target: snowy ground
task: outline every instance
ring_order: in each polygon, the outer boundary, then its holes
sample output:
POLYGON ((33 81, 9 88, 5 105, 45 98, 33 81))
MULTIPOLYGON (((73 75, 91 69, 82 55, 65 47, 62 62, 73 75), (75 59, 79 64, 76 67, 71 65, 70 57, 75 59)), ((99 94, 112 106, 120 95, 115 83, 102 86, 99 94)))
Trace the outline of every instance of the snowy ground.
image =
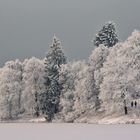
MULTIPOLYGON (((104 124, 140 124, 140 111, 139 113, 140 107, 137 113, 136 110, 133 112, 131 110, 129 110, 129 113, 128 115, 118 114, 114 113, 107 115, 104 114, 104 112, 100 112, 100 115, 96 114, 93 113, 95 112, 87 112, 79 117, 80 118, 75 119, 74 123, 97 124, 101 124, 99 125, 104 124), (131 114, 130 112, 131 111, 131 114)), ((46 125, 47 121, 43 117, 33 118, 32 115, 28 114, 24 114, 24 115, 19 116, 19 118, 14 120, 9 120, 3 121, 1 122, 8 123, 45 123, 46 125)), ((58 121, 53 121, 57 123, 62 122, 58 120, 56 120, 58 121)))
MULTIPOLYGON (((104 124, 140 124, 140 117, 135 115, 131 115, 121 116, 113 114, 112 115, 106 116, 101 116, 103 115, 90 117, 85 116, 85 117, 83 116, 74 121, 74 123, 78 123, 93 124, 101 124, 99 125, 104 124)), ((32 116, 27 116, 25 117, 25 116, 19 119, 6 121, 1 121, 4 123, 47 123, 47 120, 46 122, 45 118, 40 117, 36 118, 32 118, 32 116)))
POLYGON ((13 123, 15 124, 0 124, 0 139, 7 140, 138 140, 140 139, 140 135, 139 131, 140 129, 140 125, 104 125, 84 124, 48 124, 42 123, 44 124, 29 123, 25 124, 23 123, 17 124, 13 123))
POLYGON ((113 116, 99 117, 95 116, 97 117, 93 117, 87 118, 86 117, 78 120, 77 122, 80 123, 97 124, 101 124, 99 125, 104 124, 140 124, 140 118, 136 116, 113 116))
POLYGON ((24 116, 25 119, 14 120, 7 123, 1 123, 0 126, 0 140, 2 139, 7 140, 21 140, 19 139, 26 140, 126 140, 138 140, 140 139, 140 135, 139 131, 140 129, 140 125, 132 125, 134 121, 136 123, 134 124, 140 123, 140 120, 138 116, 123 116, 111 115, 107 116, 93 117, 87 118, 87 116, 81 118, 81 119, 77 120, 77 123, 69 124, 71 123, 63 124, 62 122, 61 124, 57 123, 47 123, 45 119, 43 118, 31 118, 31 116, 26 117, 24 116), (24 123, 27 122, 29 123, 24 123), (96 125, 99 124, 101 125, 96 125), (107 124, 109 125, 104 125, 107 124))

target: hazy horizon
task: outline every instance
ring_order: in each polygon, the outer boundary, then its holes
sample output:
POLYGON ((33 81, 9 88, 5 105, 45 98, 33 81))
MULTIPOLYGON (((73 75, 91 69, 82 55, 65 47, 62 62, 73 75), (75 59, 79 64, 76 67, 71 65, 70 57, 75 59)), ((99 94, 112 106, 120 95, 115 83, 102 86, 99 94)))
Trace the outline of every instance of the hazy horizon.
POLYGON ((55 33, 56 35, 61 41, 67 56, 71 60, 83 59, 88 58, 94 48, 93 44, 91 42, 95 35, 98 30, 103 26, 106 21, 112 20, 116 23, 119 37, 121 40, 125 40, 131 33, 135 29, 140 30, 140 21, 137 16, 140 10, 139 6, 140 2, 139 0, 130 1, 132 0, 123 1, 119 0, 107 0, 103 1, 99 0, 85 0, 87 1, 79 0, 73 0, 69 1, 65 0, 26 0, 22 1, 14 0, 0 0, 0 17, 1 21, 0 26, 0 66, 3 66, 4 63, 9 60, 13 60, 17 58, 21 60, 25 59, 27 57, 29 58, 33 56, 40 58, 44 58, 47 51, 52 41, 53 34, 55 33))

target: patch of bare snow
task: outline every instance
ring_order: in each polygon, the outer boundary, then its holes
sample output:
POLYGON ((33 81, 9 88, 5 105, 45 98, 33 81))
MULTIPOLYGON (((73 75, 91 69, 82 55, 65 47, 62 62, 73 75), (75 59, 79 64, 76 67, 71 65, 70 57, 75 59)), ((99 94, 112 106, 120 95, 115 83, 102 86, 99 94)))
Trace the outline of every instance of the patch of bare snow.
POLYGON ((29 120, 29 122, 40 123, 46 122, 46 119, 41 117, 42 118, 36 118, 29 120))

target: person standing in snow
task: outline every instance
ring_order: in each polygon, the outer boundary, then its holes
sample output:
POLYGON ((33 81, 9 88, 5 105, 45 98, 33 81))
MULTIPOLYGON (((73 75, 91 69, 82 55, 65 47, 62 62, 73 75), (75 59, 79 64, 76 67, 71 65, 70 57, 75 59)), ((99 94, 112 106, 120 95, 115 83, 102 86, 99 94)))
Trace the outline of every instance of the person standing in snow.
POLYGON ((133 107, 133 100, 131 103, 131 107, 133 107))
POLYGON ((137 106, 137 102, 135 100, 135 104, 134 102, 135 105, 135 109, 137 106))

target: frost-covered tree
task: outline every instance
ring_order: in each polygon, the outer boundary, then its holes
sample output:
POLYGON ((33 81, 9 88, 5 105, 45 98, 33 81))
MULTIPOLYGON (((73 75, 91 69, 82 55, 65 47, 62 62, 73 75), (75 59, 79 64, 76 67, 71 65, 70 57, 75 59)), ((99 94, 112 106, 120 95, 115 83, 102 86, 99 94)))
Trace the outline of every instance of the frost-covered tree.
POLYGON ((43 92, 44 88, 44 77, 43 79, 44 73, 44 65, 43 60, 41 60, 37 58, 34 57, 30 59, 26 59, 23 63, 23 87, 22 102, 24 106, 25 112, 26 114, 35 116, 39 116, 39 103, 38 98, 39 94, 43 92))
POLYGON ((96 83, 93 75, 94 71, 92 73, 90 65, 84 61, 74 61, 76 62, 65 64, 67 65, 63 65, 60 72, 60 77, 63 88, 60 101, 61 112, 60 112, 58 117, 60 120, 58 121, 67 122, 73 122, 75 121, 80 122, 80 118, 83 116, 95 115, 97 109, 99 105, 98 98, 96 90, 96 83))
POLYGON ((69 63, 62 65, 60 71, 59 75, 60 75, 59 81, 62 86, 62 90, 61 93, 59 107, 60 105, 60 110, 59 115, 58 113, 55 119, 57 122, 59 118, 59 121, 66 122, 72 122, 73 120, 72 116, 73 114, 74 99, 75 83, 77 72, 76 70, 75 72, 75 67, 77 66, 76 62, 75 65, 73 62, 69 62, 69 63))
POLYGON ((40 101, 41 105, 40 108, 42 113, 48 121, 52 121, 55 115, 55 114, 59 112, 59 106, 60 98, 62 87, 62 86, 59 82, 59 71, 61 67, 61 65, 66 63, 66 58, 63 52, 62 48, 61 43, 58 38, 57 39, 55 35, 53 38, 53 42, 51 46, 50 45, 50 49, 46 56, 45 61, 45 71, 44 80, 45 80, 44 84, 46 88, 46 91, 41 94, 40 95, 40 101))
POLYGON ((118 41, 118 35, 117 37, 115 23, 113 22, 109 22, 107 23, 103 26, 103 27, 96 35, 94 40, 93 41, 95 46, 97 46, 97 47, 102 44, 105 46, 110 47, 114 46, 117 42, 118 44, 119 39, 118 41))
POLYGON ((22 109, 21 100, 22 88, 21 84, 22 80, 22 63, 18 60, 14 61, 11 61, 7 62, 3 68, 1 69, 0 82, 0 118, 3 119, 13 119, 17 118, 19 114, 20 114, 22 109))
POLYGON ((106 114, 110 114, 114 113, 123 115, 126 114, 130 114, 132 110, 131 111, 130 105, 132 100, 139 98, 140 88, 139 84, 140 82, 140 32, 136 31, 132 33, 132 35, 125 42, 117 44, 114 48, 112 48, 106 62, 105 61, 104 66, 101 71, 103 75, 103 83, 102 81, 100 92, 101 90, 100 97, 101 101, 102 99, 102 108, 105 112, 106 114))
POLYGON ((75 115, 75 119, 77 119, 82 116, 86 114, 86 115, 90 112, 95 112, 97 98, 95 93, 94 90, 95 86, 95 82, 93 78, 93 80, 91 80, 91 76, 92 76, 90 72, 89 66, 86 62, 82 61, 80 62, 79 62, 77 66, 79 66, 79 72, 77 72, 77 76, 75 82, 74 100, 74 102, 75 100, 74 105, 73 107, 75 111, 74 113, 75 115))
POLYGON ((84 68, 85 64, 85 62, 81 61, 74 61, 76 62, 71 62, 67 64, 63 65, 62 66, 60 72, 60 82, 62 85, 62 89, 63 89, 60 97, 60 111, 61 111, 57 117, 63 122, 72 122, 78 117, 76 113, 78 108, 75 105, 75 100, 76 102, 79 95, 75 93, 76 89, 76 85, 80 82, 78 82, 79 80, 78 76, 80 71, 84 68))
POLYGON ((103 76, 101 72, 101 69, 106 61, 107 57, 109 54, 110 49, 107 47, 103 45, 99 45, 101 46, 99 47, 94 50, 93 51, 89 58, 89 62, 88 60, 89 65, 89 69, 88 72, 89 70, 88 85, 89 85, 88 89, 91 93, 92 95, 93 93, 96 98, 95 106, 96 110, 100 108, 100 102, 99 98, 100 90, 100 86, 102 82, 103 78, 103 76))
POLYGON ((106 60, 107 57, 109 53, 109 48, 102 45, 101 46, 95 49, 91 55, 89 59, 88 63, 84 61, 75 61, 71 63, 66 64, 61 67, 60 76, 60 82, 63 83, 62 86, 63 88, 60 101, 61 112, 60 112, 58 117, 60 120, 58 121, 69 122, 80 121, 79 119, 83 116, 90 115, 94 115, 98 113, 96 112, 100 106, 99 95, 100 89, 100 85, 102 81, 102 76, 100 70, 103 66, 103 64, 106 60))

